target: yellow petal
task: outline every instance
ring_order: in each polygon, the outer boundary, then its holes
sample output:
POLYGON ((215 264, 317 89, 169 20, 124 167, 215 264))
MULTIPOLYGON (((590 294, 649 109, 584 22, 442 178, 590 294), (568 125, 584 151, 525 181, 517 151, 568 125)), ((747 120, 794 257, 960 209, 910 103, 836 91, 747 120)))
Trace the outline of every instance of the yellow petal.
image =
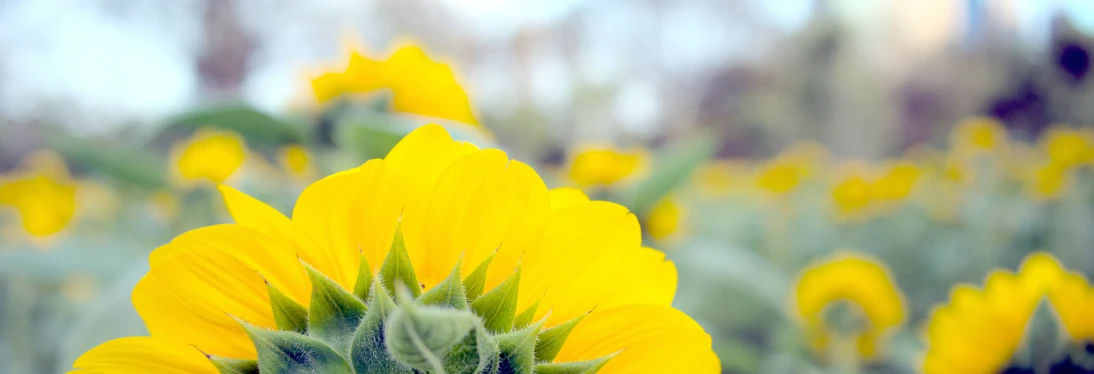
POLYGON ((265 283, 270 283, 306 306, 311 287, 293 252, 252 229, 238 225, 217 225, 187 232, 154 252, 150 257, 151 270, 135 289, 133 296, 134 304, 152 335, 189 342, 206 352, 229 357, 253 357, 254 351, 243 331, 233 317, 239 318, 258 326, 271 328, 275 326, 265 283))
POLYGON ((74 366, 79 372, 126 373, 203 374, 219 374, 217 370, 201 351, 190 345, 170 340, 150 337, 126 337, 105 342, 83 354, 75 361, 74 366))
POLYGON ((668 306, 656 305, 629 305, 593 312, 578 324, 566 341, 554 362, 566 362, 588 360, 622 352, 607 363, 599 373, 716 373, 720 371, 720 363, 711 348, 711 339, 696 322, 683 313, 668 306))
POLYGON ((563 187, 564 188, 556 188, 549 191, 550 199, 551 211, 555 211, 579 203, 589 202, 588 196, 582 191, 580 189, 563 187))
POLYGON ((357 262, 345 263, 353 260, 347 260, 346 256, 352 256, 353 251, 329 251, 320 246, 311 236, 283 214, 262 202, 229 186, 221 185, 219 189, 224 199, 230 214, 238 224, 256 230, 267 237, 288 247, 303 260, 346 288, 351 290, 356 280, 356 271, 348 272, 351 264, 356 269, 357 262))
MULTIPOLYGON (((541 243, 526 250, 523 256, 523 275, 520 287, 518 309, 522 310, 543 296, 536 318, 541 318, 549 312, 548 326, 563 322, 587 312, 615 294, 642 295, 642 291, 636 288, 648 286, 622 283, 641 269, 658 269, 659 273, 669 271, 656 256, 643 256, 640 247, 641 235, 637 218, 624 207, 613 203, 596 201, 577 204, 552 213, 541 243)), ((671 283, 647 290, 647 297, 659 300, 667 298, 662 293, 669 289, 675 290, 675 278, 671 283)), ((650 276, 663 281, 663 275, 650 276)))
POLYGON ((450 166, 436 184, 424 216, 407 214, 405 218, 408 247, 421 281, 428 287, 442 280, 456 263, 459 256, 464 255, 464 271, 469 272, 486 257, 498 251, 487 278, 487 288, 499 283, 511 272, 524 249, 536 243, 542 233, 549 207, 547 189, 534 170, 522 163, 509 160, 505 153, 497 150, 483 150, 465 156, 450 166))

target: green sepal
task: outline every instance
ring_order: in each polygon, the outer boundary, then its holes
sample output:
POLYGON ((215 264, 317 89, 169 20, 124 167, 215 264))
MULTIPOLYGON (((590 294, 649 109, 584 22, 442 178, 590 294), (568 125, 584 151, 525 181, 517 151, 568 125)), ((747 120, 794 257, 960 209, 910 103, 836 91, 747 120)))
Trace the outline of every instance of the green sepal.
POLYGON ((515 374, 532 373, 535 365, 535 350, 537 337, 545 321, 545 319, 532 325, 509 333, 498 335, 494 337, 498 345, 500 362, 499 369, 499 373, 504 374, 515 374))
POLYGON ((542 300, 542 297, 527 308, 522 312, 515 317, 514 322, 514 328, 521 328, 527 326, 531 323, 540 304, 542 300))
POLYGON ((493 253, 486 258, 464 279, 465 293, 466 297, 469 302, 472 302, 481 296, 484 290, 487 272, 494 256, 493 253))
POLYGON ((308 320, 308 334, 328 344, 340 353, 348 353, 352 338, 367 310, 366 305, 335 282, 310 266, 304 264, 312 284, 312 292, 308 320))
POLYGON ((539 336, 539 340, 536 344, 535 350, 536 362, 550 362, 554 360, 571 332, 588 314, 587 313, 570 320, 566 322, 544 330, 539 336))
POLYGON ((388 354, 384 343, 385 319, 396 309, 396 305, 380 282, 377 276, 373 281, 370 293, 372 297, 368 304, 368 310, 353 337, 353 342, 350 352, 353 367, 357 373, 372 373, 405 374, 414 373, 411 369, 392 359, 388 354))
POLYGON ((240 323, 256 348, 258 360, 259 371, 267 373, 312 373, 353 374, 352 370, 343 357, 325 343, 317 339, 294 332, 266 330, 237 319, 240 323))
POLYGON ((444 368, 447 373, 497 374, 499 370, 499 351, 497 342, 477 318, 472 333, 465 337, 463 341, 455 345, 444 360, 444 368))
POLYGON ((276 326, 279 330, 297 332, 302 334, 307 333, 308 323, 308 310, 303 306, 283 293, 271 284, 267 282, 267 287, 276 326))
POLYGON ((406 287, 399 286, 396 295, 398 306, 387 320, 384 340, 388 353, 397 361, 416 370, 430 372, 444 372, 444 360, 456 345, 465 339, 479 321, 471 312, 438 307, 420 306, 412 300, 406 287))
POLYGON ((379 275, 386 289, 390 292, 394 294, 397 288, 396 283, 403 283, 415 298, 421 294, 421 286, 417 279, 405 245, 404 238, 400 227, 397 227, 391 247, 380 269, 379 275))
POLYGON ((370 265, 364 255, 361 253, 359 265, 359 272, 354 287, 353 294, 361 300, 369 300, 369 293, 372 286, 373 275, 370 265))
POLYGON ((516 311, 517 298, 521 273, 521 268, 519 264, 513 274, 496 287, 472 302, 471 307, 477 315, 481 317, 487 329, 493 333, 504 333, 512 329, 516 311))
POLYGON ((537 364, 535 367, 535 374, 594 374, 604 366, 604 365, 617 354, 613 354, 608 356, 591 360, 574 362, 547 364, 537 364))
POLYGON ((228 358, 226 357, 210 356, 208 358, 221 374, 259 374, 258 362, 255 360, 228 358))
POLYGON ((462 310, 467 310, 469 307, 460 277, 460 271, 462 267, 462 256, 448 277, 444 280, 420 296, 417 301, 424 305, 448 306, 462 310))

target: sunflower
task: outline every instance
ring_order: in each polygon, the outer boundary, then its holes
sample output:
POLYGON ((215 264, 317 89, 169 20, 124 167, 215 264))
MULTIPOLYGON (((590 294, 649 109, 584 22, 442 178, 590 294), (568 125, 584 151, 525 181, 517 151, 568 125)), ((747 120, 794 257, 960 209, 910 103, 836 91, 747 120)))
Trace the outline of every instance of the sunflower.
POLYGON ((432 60, 420 47, 412 43, 406 43, 385 59, 373 59, 355 51, 351 53, 347 67, 341 71, 326 72, 310 80, 317 102, 323 104, 348 95, 375 94, 385 91, 390 95, 391 109, 398 112, 451 120, 471 125, 479 125, 466 93, 457 80, 451 68, 446 64, 432 60))
POLYGON ((569 165, 568 171, 569 177, 575 184, 584 188, 592 186, 610 186, 621 182, 641 171, 647 159, 647 152, 643 150, 624 151, 608 146, 600 146, 588 145, 580 148, 575 154, 569 165))
POLYGON ((210 128, 205 128, 197 131, 188 139, 175 145, 172 151, 172 158, 174 166, 174 176, 176 180, 185 185, 192 185, 200 183, 207 183, 216 185, 224 183, 238 171, 246 159, 247 151, 246 146, 241 136, 234 132, 210 128))
POLYGON ((847 342, 855 349, 849 349, 863 359, 877 359, 879 350, 887 335, 905 320, 905 312, 901 294, 884 265, 874 258, 850 252, 841 252, 820 261, 803 270, 794 291, 794 312, 804 326, 812 348, 817 354, 824 355, 843 348, 836 345, 847 342))
POLYGON ((65 229, 72 221, 77 209, 77 185, 69 175, 64 161, 58 154, 48 151, 37 151, 27 156, 22 162, 21 169, 6 175, 0 175, 0 207, 9 207, 17 214, 24 232, 34 238, 42 238, 49 237, 65 229))
POLYGON ((1017 273, 1001 270, 995 271, 988 276, 982 289, 960 284, 953 289, 948 303, 936 309, 928 322, 926 336, 928 346, 923 369, 927 374, 942 373, 1047 373, 1054 374, 1094 372, 1091 362, 1094 337, 1090 316, 1094 313, 1094 288, 1079 274, 1068 272, 1050 254, 1036 253, 1027 257, 1017 273), (1031 336, 1044 333, 1057 328, 1031 325, 1039 306, 1045 305, 1049 308, 1065 334, 1062 345, 1055 346, 1050 342, 1031 343, 1031 336), (1042 352, 1039 358, 1030 351, 1042 352))
POLYGON ((302 371, 331 373, 394 372, 564 372, 718 372, 720 365, 711 348, 711 339, 695 321, 670 306, 676 287, 676 268, 659 252, 642 247, 638 220, 621 205, 591 200, 574 189, 548 190, 534 170, 502 152, 452 140, 444 128, 429 124, 410 133, 383 159, 371 160, 357 168, 337 173, 309 185, 299 197, 290 218, 229 186, 220 188, 235 223, 204 227, 183 234, 150 254, 151 269, 133 290, 133 302, 152 336, 122 338, 102 344, 81 356, 74 365, 79 371, 100 371, 189 373, 302 371))

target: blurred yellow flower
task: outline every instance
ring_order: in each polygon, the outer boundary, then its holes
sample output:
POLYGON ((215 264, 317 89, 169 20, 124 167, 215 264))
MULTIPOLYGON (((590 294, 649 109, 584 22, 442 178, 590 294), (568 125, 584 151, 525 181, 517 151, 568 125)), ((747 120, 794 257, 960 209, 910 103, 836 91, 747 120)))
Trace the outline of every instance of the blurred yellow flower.
POLYGON ((1006 130, 1001 122, 993 118, 985 117, 975 117, 964 120, 956 126, 951 134, 951 145, 954 149, 976 151, 993 151, 1003 149, 1007 144, 1007 135, 1006 130))
POLYGON ((762 166, 758 172, 756 179, 757 185, 760 189, 778 194, 785 194, 791 191, 798 186, 802 179, 801 170, 793 165, 780 162, 780 160, 774 160, 762 166))
POLYGON ((679 204, 671 197, 665 197, 650 210, 646 219, 646 230, 653 239, 664 240, 677 233, 684 215, 684 207, 679 204))
POLYGON ((5 206, 12 208, 17 214, 21 222, 23 230, 32 237, 43 238, 57 233, 69 226, 76 212, 77 194, 77 185, 70 177, 63 159, 55 153, 43 150, 32 153, 24 159, 21 169, 6 175, 0 176, 0 207, 5 206))
POLYGON ((892 201, 898 201, 907 199, 923 175, 923 169, 914 163, 902 161, 889 165, 887 169, 872 185, 873 195, 880 199, 892 201))
POLYGON ((643 167, 647 157, 645 151, 624 151, 605 146, 584 146, 578 151, 570 162, 568 177, 579 186, 586 188, 592 186, 610 186, 620 182, 638 172, 643 167))
MULTIPOLYGON (((999 269, 988 276, 982 290, 970 285, 958 285, 953 288, 949 302, 935 310, 928 321, 926 335, 928 349, 923 366, 925 374, 980 373, 1034 373, 1034 369, 1015 366, 1014 358, 1030 328, 1030 322, 1039 304, 1048 297, 1050 307, 1057 313, 1072 342, 1082 344, 1090 342, 1089 318, 1094 310, 1089 302, 1094 292, 1080 275, 1067 273, 1050 254, 1036 253, 1027 257, 1017 274, 999 269)), ((1064 370, 1059 372, 1085 372, 1064 370)))
POLYGON ((698 187, 698 191, 706 196, 718 197, 728 195, 739 182, 747 176, 749 172, 749 167, 747 163, 740 160, 721 159, 715 160, 703 165, 697 169, 693 177, 693 183, 698 187))
POLYGON ((850 252, 841 252, 811 265, 802 271, 794 289, 795 314, 803 324, 813 349, 819 354, 829 353, 835 339, 853 339, 855 352, 860 358, 869 360, 877 357, 886 336, 896 327, 903 323, 906 318, 902 295, 883 264, 871 257, 850 252), (833 310, 839 303, 844 303, 851 310, 833 310), (842 315, 832 316, 832 312, 858 314, 850 316, 842 315), (847 323, 848 317, 856 320, 847 323), (840 323, 851 326, 835 326, 840 323))
POLYGON ((826 161, 828 154, 826 149, 816 143, 804 142, 789 147, 780 154, 760 167, 755 177, 757 186, 762 190, 781 195, 788 193, 795 189, 802 181, 815 175, 818 168, 826 161))
POLYGON ((293 180, 302 181, 309 181, 316 172, 312 164, 310 152, 304 146, 297 144, 285 145, 279 150, 278 155, 281 166, 285 171, 293 180))
POLYGON ((209 128, 205 128, 197 131, 190 139, 175 145, 172 151, 172 158, 174 166, 175 177, 185 184, 189 185, 203 181, 215 185, 224 184, 243 164, 247 154, 246 146, 242 138, 234 132, 209 128))
POLYGON ((870 181, 863 175, 853 175, 842 180, 835 185, 832 190, 832 197, 840 213, 845 214, 855 214, 870 206, 874 196, 872 192, 870 181))
MULTIPOLYGON (((393 354, 392 327, 401 316, 431 318, 428 323, 405 325, 423 329, 417 339, 444 336, 444 363, 475 358, 473 365, 499 365, 499 354, 529 348, 528 365, 518 372, 559 372, 579 366, 581 372, 620 373, 719 373, 721 364, 711 348, 711 337, 691 318, 670 306, 677 288, 677 268, 658 251, 642 247, 640 222, 623 205, 593 200, 573 188, 551 193, 532 167, 510 158, 503 152, 453 140, 442 127, 429 124, 408 134, 387 156, 319 180, 301 192, 290 217, 228 185, 219 188, 235 223, 209 226, 184 233, 149 255, 150 270, 135 287, 131 300, 152 336, 115 339, 92 349, 76 360, 74 367, 91 372, 139 372, 218 373, 217 365, 245 363, 264 372, 303 372, 373 373, 377 367, 408 372, 427 363, 402 359, 423 349, 411 348, 393 354), (515 348, 495 343, 495 337, 532 325, 545 328, 541 335, 521 335, 515 348), (449 361, 449 349, 473 336, 470 351, 449 361), (397 285, 407 285, 397 294, 398 306, 391 299, 397 285), (495 349, 475 349, 484 341, 495 349)), ((414 337, 395 341, 410 346, 414 337)), ((516 364, 501 360, 510 369, 516 364)))
POLYGON ((1049 157, 1050 163, 1064 167, 1072 167, 1091 162, 1094 158, 1094 140, 1088 131, 1067 128, 1062 126, 1055 126, 1047 131, 1042 139, 1042 146, 1049 157))
POLYGON ((1046 164, 1034 167, 1027 180, 1027 190, 1034 199, 1041 200, 1052 200, 1061 196, 1067 189, 1071 180, 1070 168, 1052 163, 1046 164))
POLYGON ((387 59, 379 60, 364 56, 358 52, 352 52, 347 67, 342 71, 326 72, 311 81, 316 100, 320 103, 326 103, 345 95, 356 94, 375 94, 386 90, 391 96, 391 103, 393 111, 451 120, 472 125, 479 125, 468 97, 448 65, 433 60, 417 45, 409 43, 396 49, 387 59))

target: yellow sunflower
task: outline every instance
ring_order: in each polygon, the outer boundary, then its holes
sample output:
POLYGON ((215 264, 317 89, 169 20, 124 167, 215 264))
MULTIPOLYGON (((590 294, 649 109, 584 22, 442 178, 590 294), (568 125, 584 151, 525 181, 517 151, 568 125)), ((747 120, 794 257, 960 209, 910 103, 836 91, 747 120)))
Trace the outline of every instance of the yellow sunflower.
POLYGON ((173 178, 185 185, 194 185, 200 183, 207 183, 216 185, 224 183, 237 172, 244 163, 247 153, 246 145, 240 135, 231 131, 209 128, 197 130, 189 139, 174 146, 171 157, 174 165, 173 178))
POLYGON ((391 96, 391 106, 394 111, 452 120, 471 125, 479 125, 467 95, 457 80, 451 68, 446 64, 432 60, 420 47, 411 43, 407 43, 394 51, 388 58, 380 60, 367 57, 356 51, 351 53, 348 65, 343 71, 327 72, 311 80, 316 100, 320 103, 326 103, 346 95, 380 93, 386 89, 391 96))
MULTIPOLYGON (((905 320, 905 310, 900 291, 894 283, 885 266, 874 258, 850 252, 841 252, 820 261, 803 270, 794 291, 794 311, 802 323, 814 351, 822 355, 838 350, 850 351, 865 360, 877 358, 879 350, 888 335, 905 320), (852 349, 836 346, 847 343, 852 349)), ((849 352, 838 352, 845 355, 849 352)))
POLYGON ((56 234, 69 226, 77 210, 77 185, 69 175, 64 161, 58 154, 48 151, 38 151, 26 156, 20 169, 7 175, 0 175, 0 207, 10 207, 18 217, 24 232, 35 238, 44 238, 56 234))
POLYGON ((594 186, 610 186, 623 181, 639 172, 646 162, 647 152, 641 150, 627 151, 621 150, 608 146, 600 146, 588 145, 580 148, 575 154, 569 165, 568 175, 573 182, 583 188, 594 186))
POLYGON ((870 206, 876 196, 874 185, 873 171, 868 165, 861 163, 849 163, 842 166, 839 173, 842 177, 833 186, 831 192, 832 199, 836 206, 839 214, 845 218, 861 217, 870 206))
POLYGON ((151 271, 135 287, 132 300, 152 336, 123 338, 105 343, 81 356, 73 365, 80 371, 192 373, 309 371, 330 373, 401 372, 493 373, 498 372, 585 372, 716 373, 720 365, 711 348, 711 338, 688 316, 670 307, 676 287, 676 268, 659 252, 641 247, 639 221, 621 205, 591 200, 574 189, 549 191, 533 169, 499 151, 454 141, 443 128, 430 124, 409 134, 383 159, 371 160, 357 168, 333 174, 306 187, 289 217, 231 187, 220 187, 235 223, 204 227, 183 234, 150 254, 151 271))
POLYGON ((988 276, 982 289, 967 285, 958 285, 953 289, 948 303, 936 309, 928 322, 926 336, 928 347, 924 363, 924 371, 928 374, 972 373, 1045 373, 1056 374, 1093 372, 1094 366, 1088 366, 1094 334, 1091 317, 1094 313, 1094 290, 1081 275, 1065 271, 1055 258, 1045 253, 1036 253, 1027 257, 1017 273, 1001 270, 996 271, 988 276), (1043 343, 1036 349, 1046 351, 1046 357, 1033 357, 1021 348, 1032 332, 1045 326, 1030 326, 1036 310, 1045 300, 1065 332, 1066 344, 1060 347, 1045 347, 1043 343))

